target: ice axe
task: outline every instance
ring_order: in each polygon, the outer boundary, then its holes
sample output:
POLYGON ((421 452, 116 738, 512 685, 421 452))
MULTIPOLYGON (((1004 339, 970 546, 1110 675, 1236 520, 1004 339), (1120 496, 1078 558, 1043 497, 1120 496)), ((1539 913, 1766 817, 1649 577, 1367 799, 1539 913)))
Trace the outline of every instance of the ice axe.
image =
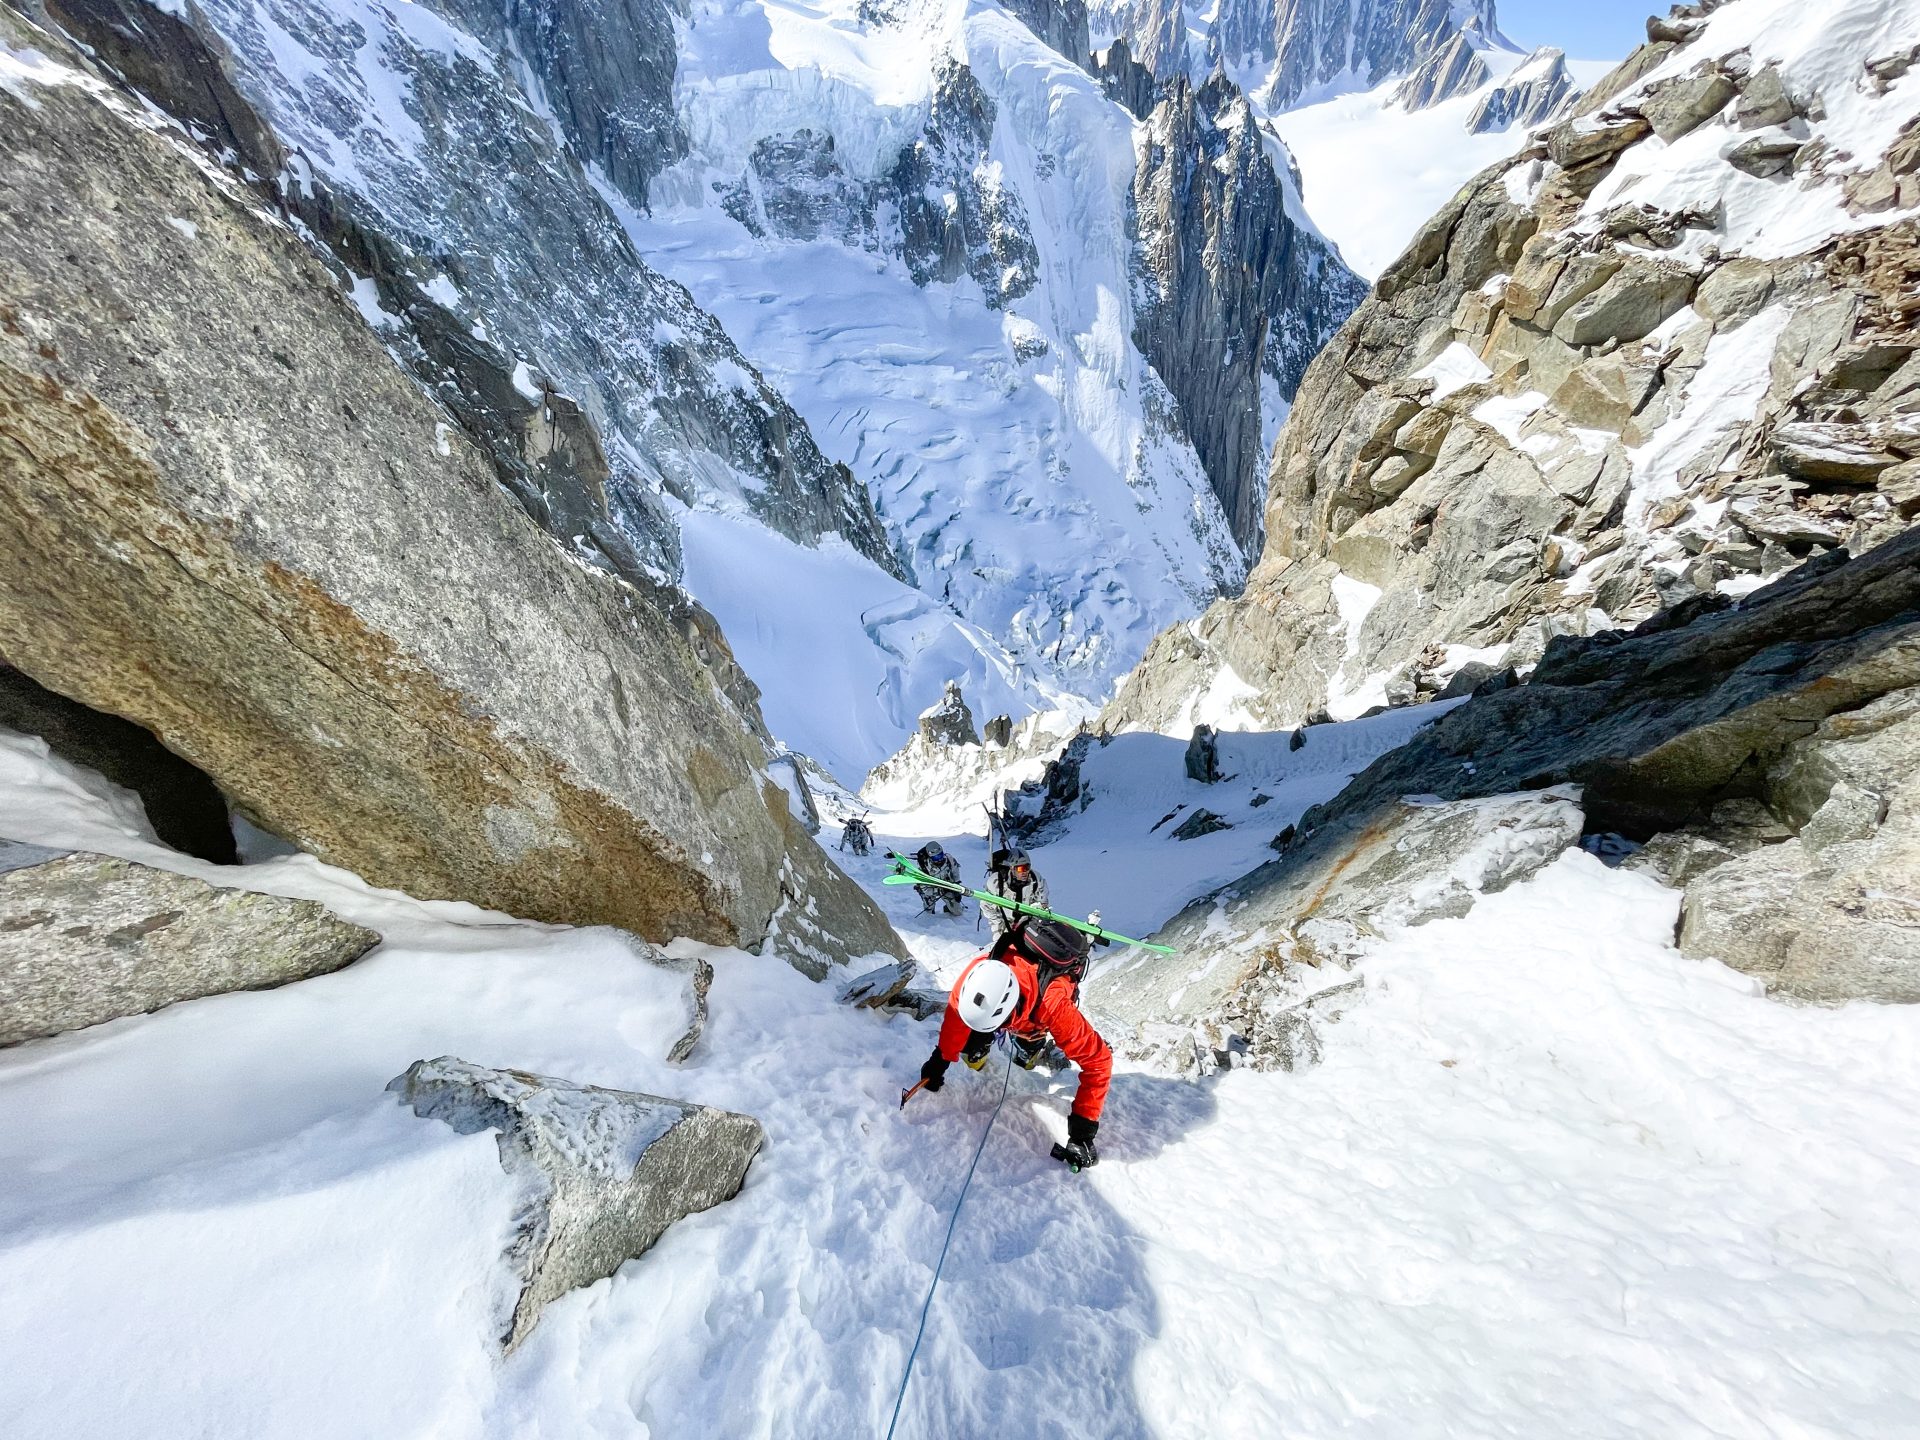
POLYGON ((927 1084, 927 1080, 923 1078, 909 1088, 902 1091, 900 1106, 902 1110, 910 1099, 927 1084))

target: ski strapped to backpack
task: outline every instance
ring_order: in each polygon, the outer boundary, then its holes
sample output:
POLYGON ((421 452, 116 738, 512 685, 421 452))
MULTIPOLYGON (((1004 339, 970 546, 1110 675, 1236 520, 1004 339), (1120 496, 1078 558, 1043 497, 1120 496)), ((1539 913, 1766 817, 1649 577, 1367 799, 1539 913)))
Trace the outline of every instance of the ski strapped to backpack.
POLYGON ((1102 941, 1139 947, 1162 954, 1175 954, 1172 947, 1124 936, 1087 922, 934 877, 921 870, 906 858, 892 852, 887 852, 894 865, 894 872, 882 881, 887 885, 924 884, 957 891, 986 904, 990 904, 1025 915, 1056 921, 1102 941))

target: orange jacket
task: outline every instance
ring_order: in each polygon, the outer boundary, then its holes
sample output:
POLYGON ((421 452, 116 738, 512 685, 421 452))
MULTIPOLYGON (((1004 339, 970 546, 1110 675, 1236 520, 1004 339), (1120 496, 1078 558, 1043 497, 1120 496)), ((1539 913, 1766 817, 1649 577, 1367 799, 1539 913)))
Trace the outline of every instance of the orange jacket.
MULTIPOLYGON (((1099 1120, 1111 1079, 1112 1059, 1109 1046, 1077 1007, 1077 987, 1066 979, 1055 979, 1035 1001, 1039 986, 1037 966, 1016 951, 1010 950, 998 957, 1013 970, 1022 998, 1004 1028, 1016 1036, 1034 1038, 1050 1035, 1064 1053, 1082 1072, 1071 1111, 1090 1121, 1099 1120)), ((938 1052, 949 1063, 959 1058, 971 1032, 958 1013, 958 999, 973 969, 989 957, 979 956, 965 968, 951 991, 940 1032, 938 1052)))

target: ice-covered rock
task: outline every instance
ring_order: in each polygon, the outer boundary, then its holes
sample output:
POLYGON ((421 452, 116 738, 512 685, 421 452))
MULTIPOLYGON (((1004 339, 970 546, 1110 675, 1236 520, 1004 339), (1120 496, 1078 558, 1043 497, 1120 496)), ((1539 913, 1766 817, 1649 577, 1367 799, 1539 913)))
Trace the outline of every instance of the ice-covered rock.
POLYGON ((503 1258, 518 1292, 500 1338, 509 1351, 525 1340, 545 1306, 568 1292, 604 1278, 649 1250, 674 1221, 734 1197, 765 1137, 760 1122, 748 1116, 663 1097, 585 1085, 522 1071, 485 1068, 448 1056, 416 1062, 387 1086, 421 1117, 440 1120, 462 1134, 494 1130, 503 1169, 525 1186, 513 1236, 503 1258))
POLYGON ((240 990, 265 989, 340 969, 380 942, 378 933, 341 919, 316 902, 215 886, 191 877, 100 854, 76 853, 13 869, 0 865, 0 1047, 155 1010, 177 1002, 240 990))

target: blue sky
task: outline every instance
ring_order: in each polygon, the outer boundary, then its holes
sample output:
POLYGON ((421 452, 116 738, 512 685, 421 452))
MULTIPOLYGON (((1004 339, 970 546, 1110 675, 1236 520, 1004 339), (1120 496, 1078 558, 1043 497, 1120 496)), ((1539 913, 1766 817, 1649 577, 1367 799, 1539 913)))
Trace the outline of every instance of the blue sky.
POLYGON ((1652 13, 1664 14, 1669 7, 1668 0, 1496 0, 1496 11, 1502 31, 1516 43, 1528 49, 1543 44, 1558 45, 1572 58, 1618 60, 1645 39, 1644 21, 1652 13))

